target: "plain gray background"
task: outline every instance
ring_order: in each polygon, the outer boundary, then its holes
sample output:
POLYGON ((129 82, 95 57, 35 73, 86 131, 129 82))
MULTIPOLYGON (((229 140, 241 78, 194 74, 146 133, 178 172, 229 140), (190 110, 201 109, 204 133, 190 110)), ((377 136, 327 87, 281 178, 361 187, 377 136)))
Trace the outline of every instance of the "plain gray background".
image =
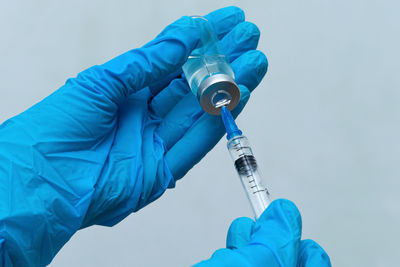
MULTIPOLYGON (((205 14, 217 8, 234 4, 244 9, 248 20, 257 23, 262 33, 259 49, 265 52, 269 59, 269 73, 254 93, 238 122, 252 143, 266 182, 274 198, 289 198, 297 204, 303 216, 303 237, 315 239, 327 250, 334 266, 398 266, 398 249, 400 214, 399 105, 400 65, 399 1, 334 0, 284 1, 217 1, 213 0, 193 1, 119 1, 77 0, 61 1, 39 0, 7 1, 0 2, 1 55, 0 76, 0 121, 4 120, 19 113, 60 87, 66 79, 95 64, 100 64, 119 54, 148 42, 168 24, 183 15, 205 14)), ((187 266, 209 257, 213 251, 224 246, 227 229, 234 218, 253 215, 234 171, 223 140, 174 189, 167 192, 159 200, 112 228, 94 227, 78 232, 53 260, 52 266, 187 266)))

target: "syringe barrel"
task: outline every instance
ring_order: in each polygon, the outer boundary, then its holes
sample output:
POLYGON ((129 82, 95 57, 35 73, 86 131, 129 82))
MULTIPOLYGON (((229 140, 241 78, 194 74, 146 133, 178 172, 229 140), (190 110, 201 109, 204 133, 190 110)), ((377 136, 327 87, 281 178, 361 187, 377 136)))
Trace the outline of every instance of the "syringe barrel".
POLYGON ((227 146, 244 189, 246 193, 251 205, 255 215, 255 217, 257 220, 268 206, 270 202, 269 193, 266 187, 263 186, 257 163, 249 143, 248 139, 242 135, 237 136, 229 140, 227 146))
POLYGON ((203 109, 207 112, 214 115, 219 115, 221 106, 226 106, 229 110, 233 110, 239 102, 240 98, 240 90, 234 80, 234 74, 232 69, 228 62, 226 57, 220 50, 217 37, 209 21, 203 17, 199 16, 195 16, 191 18, 193 24, 199 31, 200 35, 198 45, 192 52, 185 63, 182 68, 189 85, 193 93, 198 99, 203 109))

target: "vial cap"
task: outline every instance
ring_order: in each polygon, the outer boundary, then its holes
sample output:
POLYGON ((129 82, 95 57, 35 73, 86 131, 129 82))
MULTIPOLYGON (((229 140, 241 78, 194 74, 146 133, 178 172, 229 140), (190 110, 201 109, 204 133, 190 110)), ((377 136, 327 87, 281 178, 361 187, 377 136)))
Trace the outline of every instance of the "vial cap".
POLYGON ((220 115, 221 111, 221 107, 225 106, 229 110, 233 110, 238 104, 240 100, 240 92, 239 88, 232 78, 228 75, 224 74, 216 74, 208 77, 201 83, 198 89, 198 94, 197 96, 203 109, 208 113, 214 115, 220 115))

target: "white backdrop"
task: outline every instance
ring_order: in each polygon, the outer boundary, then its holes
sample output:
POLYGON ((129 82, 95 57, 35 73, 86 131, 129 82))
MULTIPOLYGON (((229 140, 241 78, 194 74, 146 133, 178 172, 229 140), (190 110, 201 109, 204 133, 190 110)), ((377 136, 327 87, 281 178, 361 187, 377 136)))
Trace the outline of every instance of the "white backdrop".
MULTIPOLYGON (((235 4, 244 9, 248 19, 258 25, 262 33, 259 48, 268 55, 270 66, 266 78, 256 91, 238 121, 252 143, 265 179, 274 198, 287 198, 293 200, 302 212, 304 238, 313 238, 327 250, 334 266, 397 266, 400 214, 400 156, 400 133, 399 14, 399 1, 346 0, 272 1, 217 1, 213 0, 193 1, 121 1, 75 0, 63 1, 37 0, 5 1, 0 2, 0 57, 0 122, 19 113, 60 87, 66 79, 95 64, 100 64, 123 52, 142 45, 153 38, 163 27, 183 15, 204 14, 219 7, 235 4)), ((215 149, 182 180, 159 200, 112 228, 94 227, 78 232, 56 257, 50 266, 187 266, 209 257, 213 251, 224 246, 227 228, 235 217, 252 215, 250 209, 222 140, 215 149)))

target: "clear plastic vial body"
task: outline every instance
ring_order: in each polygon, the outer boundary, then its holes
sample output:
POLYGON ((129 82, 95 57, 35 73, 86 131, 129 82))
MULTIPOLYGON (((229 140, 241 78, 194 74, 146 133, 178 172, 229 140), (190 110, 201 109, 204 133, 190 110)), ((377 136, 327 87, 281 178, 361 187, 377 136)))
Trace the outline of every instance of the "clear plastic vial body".
POLYGON ((263 186, 259 172, 257 163, 250 146, 247 138, 243 135, 239 135, 234 137, 228 141, 227 146, 234 163, 236 169, 251 205, 255 215, 255 218, 258 219, 270 203, 269 193, 266 187, 263 186))
POLYGON ((185 63, 182 68, 192 92, 198 99, 203 109, 207 112, 214 115, 219 115, 221 106, 226 106, 229 110, 233 110, 239 102, 240 98, 240 90, 234 80, 234 74, 232 69, 227 60, 226 56, 222 54, 219 48, 218 40, 208 20, 203 17, 197 16, 193 16, 192 20, 195 26, 200 30, 201 34, 198 45, 192 52, 185 63))

